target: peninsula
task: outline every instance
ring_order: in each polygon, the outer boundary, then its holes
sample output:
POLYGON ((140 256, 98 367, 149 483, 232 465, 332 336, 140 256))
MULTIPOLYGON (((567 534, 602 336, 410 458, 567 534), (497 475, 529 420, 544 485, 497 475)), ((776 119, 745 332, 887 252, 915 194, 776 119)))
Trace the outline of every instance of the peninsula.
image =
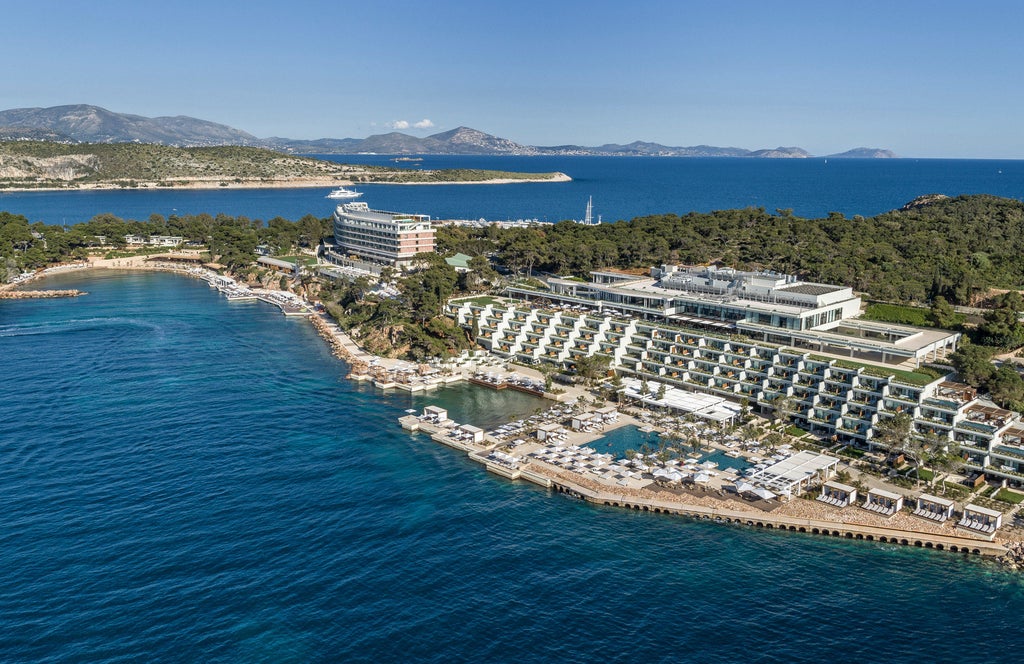
POLYGON ((353 184, 500 184, 534 182, 564 182, 572 179, 563 173, 527 173, 470 169, 428 170, 345 164, 303 156, 287 155, 261 148, 233 146, 183 148, 152 144, 118 143, 64 143, 49 141, 0 141, 0 190, 83 190, 139 188, 249 188, 324 187, 353 184))

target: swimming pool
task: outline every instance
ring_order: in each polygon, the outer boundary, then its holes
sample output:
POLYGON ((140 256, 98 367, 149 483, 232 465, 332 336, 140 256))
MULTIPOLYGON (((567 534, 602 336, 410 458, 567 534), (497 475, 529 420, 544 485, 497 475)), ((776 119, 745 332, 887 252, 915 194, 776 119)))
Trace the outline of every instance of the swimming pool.
POLYGON ((745 458, 733 458, 728 456, 723 452, 719 450, 715 451, 703 454, 702 461, 712 461, 717 463, 719 468, 731 468, 742 471, 752 466, 745 458))
MULTIPOLYGON (((625 451, 631 449, 637 451, 645 444, 652 449, 656 449, 661 441, 658 432, 645 432, 635 425, 627 425, 608 432, 604 436, 586 444, 599 452, 612 454, 617 458, 625 457, 625 451)), ((716 450, 709 452, 699 452, 702 461, 710 460, 716 462, 719 468, 733 468, 741 471, 751 466, 745 459, 728 457, 723 451, 716 450)), ((695 455, 687 453, 688 458, 695 455)))
POLYGON ((617 458, 623 457, 628 449, 639 451, 640 447, 646 445, 655 449, 659 443, 659 436, 657 432, 643 432, 636 426, 630 424, 610 431, 600 438, 586 444, 599 452, 612 454, 617 458))

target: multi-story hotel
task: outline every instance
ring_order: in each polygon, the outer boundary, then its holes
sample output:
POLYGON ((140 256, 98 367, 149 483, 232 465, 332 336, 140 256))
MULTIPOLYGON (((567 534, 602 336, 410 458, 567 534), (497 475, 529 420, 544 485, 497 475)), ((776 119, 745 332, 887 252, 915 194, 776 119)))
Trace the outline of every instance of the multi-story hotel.
POLYGON ((365 202, 352 202, 338 205, 333 216, 335 251, 341 255, 354 256, 367 261, 390 264, 401 267, 409 263, 417 253, 430 253, 434 251, 434 231, 428 215, 408 214, 371 210, 365 202))
POLYGON ((477 341, 497 354, 528 363, 544 361, 571 366, 579 356, 603 355, 619 373, 747 403, 768 413, 777 399, 788 398, 794 422, 820 436, 865 446, 877 444, 876 424, 903 411, 913 416, 915 433, 957 442, 967 458, 968 467, 1024 484, 1024 425, 1013 414, 980 400, 971 388, 913 370, 923 362, 941 360, 956 348, 960 334, 857 320, 861 301, 848 288, 802 282, 791 276, 704 268, 681 270, 662 267, 647 278, 607 271, 592 272, 592 283, 552 278, 549 290, 510 287, 510 295, 528 302, 507 305, 452 303, 450 311, 460 324, 477 329, 477 341))

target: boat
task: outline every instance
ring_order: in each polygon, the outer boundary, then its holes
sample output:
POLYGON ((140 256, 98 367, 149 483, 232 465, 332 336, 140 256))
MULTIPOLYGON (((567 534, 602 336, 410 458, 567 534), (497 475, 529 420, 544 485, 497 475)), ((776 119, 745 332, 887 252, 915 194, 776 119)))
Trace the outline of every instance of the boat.
POLYGON ((597 221, 593 221, 592 208, 592 196, 588 198, 585 216, 584 220, 575 220, 575 223, 583 225, 593 226, 601 224, 601 218, 599 214, 597 221))
POLYGON ((363 195, 362 193, 355 190, 347 189, 344 187, 339 187, 328 194, 325 198, 334 199, 352 199, 357 198, 363 195))

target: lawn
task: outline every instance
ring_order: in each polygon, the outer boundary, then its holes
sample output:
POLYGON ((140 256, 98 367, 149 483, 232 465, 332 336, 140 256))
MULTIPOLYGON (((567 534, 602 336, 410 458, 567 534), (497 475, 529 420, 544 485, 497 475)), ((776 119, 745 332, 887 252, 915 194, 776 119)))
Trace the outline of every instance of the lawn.
POLYGON ((1019 504, 1024 501, 1024 494, 1013 491, 1006 488, 1002 488, 992 497, 996 500, 1013 504, 1019 504))
POLYGON ((503 303, 501 299, 491 296, 479 296, 475 297, 452 300, 452 302, 475 304, 480 306, 495 305, 500 305, 503 303))
POLYGON ((318 261, 316 257, 305 255, 290 255, 288 256, 274 256, 279 260, 295 263, 305 266, 316 265, 318 261))

